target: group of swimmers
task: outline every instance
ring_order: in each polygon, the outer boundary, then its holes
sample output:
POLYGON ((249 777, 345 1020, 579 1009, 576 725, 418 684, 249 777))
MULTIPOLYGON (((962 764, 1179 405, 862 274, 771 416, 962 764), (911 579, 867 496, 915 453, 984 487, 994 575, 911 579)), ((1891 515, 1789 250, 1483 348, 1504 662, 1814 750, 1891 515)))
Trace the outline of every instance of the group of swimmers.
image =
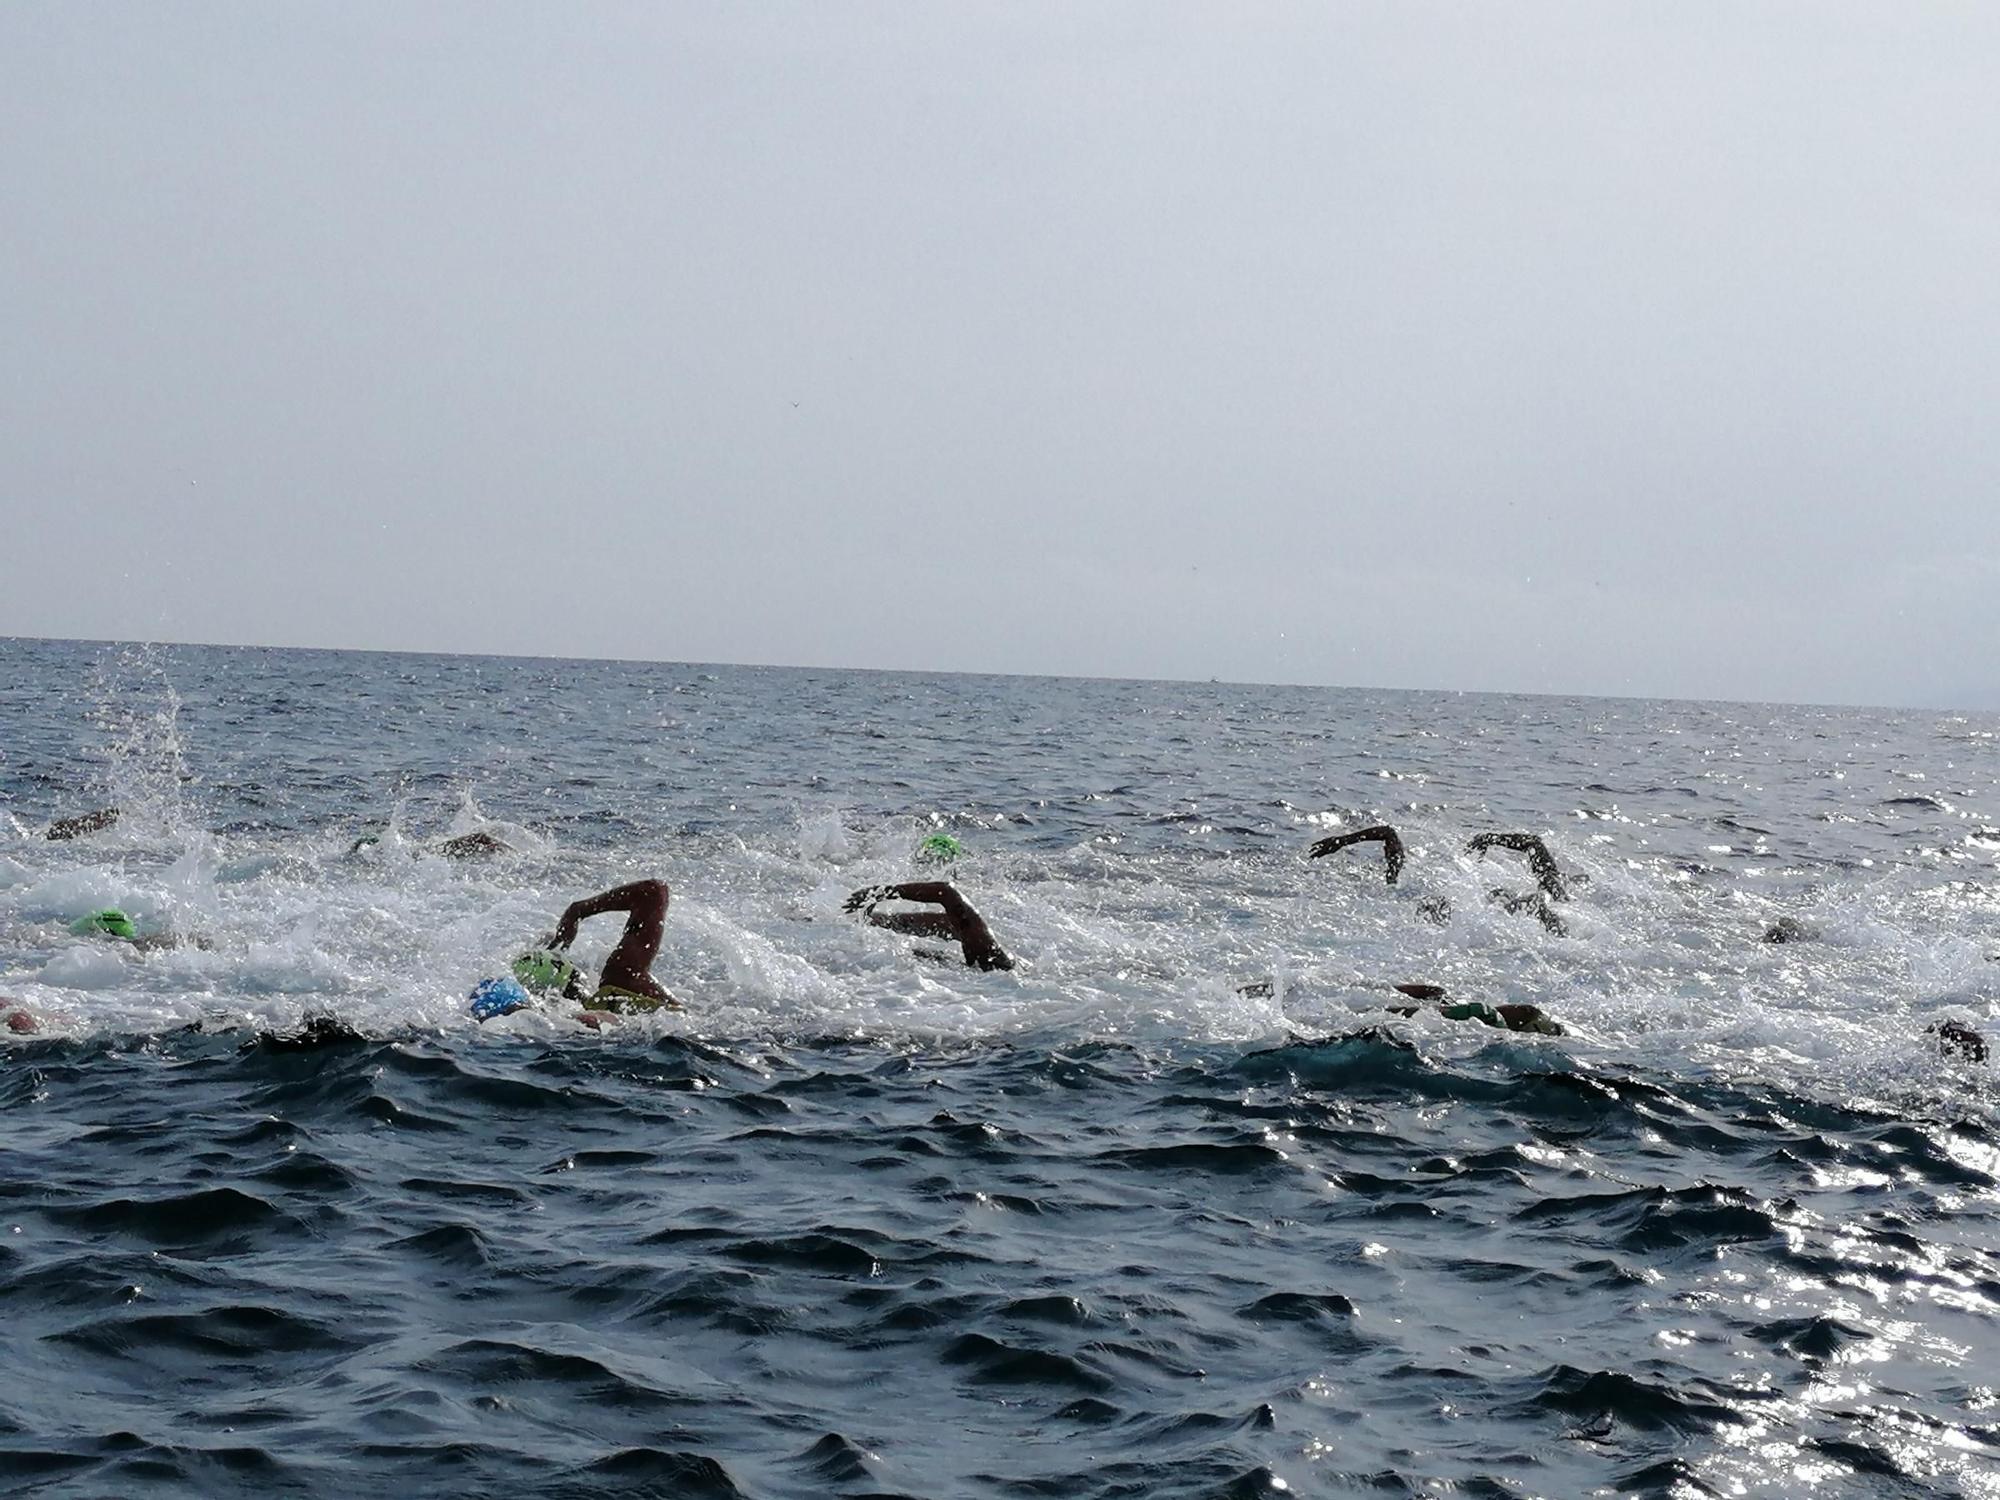
MULTIPOLYGON (((537 997, 557 997, 581 1003, 580 1020, 594 1029, 618 1017, 681 1006, 650 974, 662 939, 671 890, 665 881, 649 879, 631 882, 569 904, 545 943, 514 960, 508 976, 483 980, 471 993, 473 1014, 481 1021, 531 1006, 537 997), (593 991, 567 955, 581 923, 592 916, 626 912, 626 927, 604 963, 593 991)), ((1000 945, 983 917, 948 880, 931 879, 872 886, 856 890, 844 902, 843 911, 863 915, 872 925, 903 934, 957 942, 965 966, 982 970, 1012 970, 1016 962, 1000 945), (935 909, 886 911, 876 909, 889 901, 935 909)), ((917 847, 918 860, 945 864, 963 851, 952 836, 934 833, 917 847)))
MULTIPOLYGON (((660 944, 670 892, 664 881, 648 880, 621 886, 569 906, 548 943, 514 962, 512 980, 486 980, 474 993, 474 1011, 481 1019, 530 1006, 536 996, 559 995, 582 1003, 581 1019, 594 1028, 631 1013, 679 1006, 649 973, 660 944), (628 912, 626 929, 606 961, 595 994, 588 994, 581 974, 565 955, 582 919, 619 911, 628 912)), ((862 887, 847 897, 842 910, 864 917, 871 925, 901 934, 956 942, 967 968, 1008 971, 1016 965, 972 903, 947 879, 927 879, 862 887), (881 909, 890 903, 927 909, 881 909)), ((1563 870, 1541 837, 1529 833, 1497 832, 1476 835, 1465 852, 1482 857, 1497 849, 1523 854, 1536 888, 1528 893, 1495 886, 1486 898, 1508 912, 1532 915, 1553 934, 1568 932, 1554 905, 1568 902, 1588 876, 1563 870)), ((1405 997, 1432 1007, 1447 1019, 1470 1020, 1512 1031, 1561 1036, 1564 1028, 1535 1005, 1456 1001, 1438 984, 1408 981, 1391 987, 1405 997)), ((1319 839, 1306 852, 1310 860, 1374 842, 1382 847, 1386 884, 1396 886, 1408 861, 1404 843, 1394 827, 1379 825, 1319 839)), ((1981 1034, 1953 1020, 1927 1028, 1942 1052, 1982 1063, 1988 1052, 1981 1034)), ((942 864, 958 854, 958 844, 947 835, 934 835, 919 846, 918 857, 942 864)), ((1418 903, 1425 920, 1449 921, 1447 898, 1435 895, 1418 903)), ((1804 931, 1795 925, 1782 936, 1765 935, 1767 941, 1795 941, 1804 931)), ((1269 980, 1242 986, 1244 994, 1270 994, 1269 980)), ((1418 1005, 1388 1006, 1394 1014, 1415 1014, 1418 1005)))
MULTIPOLYGON (((482 1021, 554 998, 578 1003, 577 1018, 593 1029, 625 1016, 681 1006, 653 976, 671 894, 666 881, 643 878, 570 903, 540 946, 515 959, 507 976, 484 980, 471 992, 472 1013, 482 1021), (624 912, 626 923, 592 988, 567 954, 584 920, 624 912)), ((932 878, 862 887, 847 897, 842 908, 879 928, 906 935, 955 942, 967 968, 1010 971, 1016 965, 979 912, 948 879, 932 878)), ((1553 935, 1569 930, 1556 908, 1589 879, 1581 872, 1564 872, 1542 838, 1526 832, 1486 832, 1472 837, 1465 852, 1482 858, 1495 849, 1523 854, 1536 889, 1524 892, 1494 886, 1486 898, 1509 913, 1531 915, 1553 935)), ((1448 1019, 1469 1020, 1512 1031, 1561 1036, 1564 1028, 1535 1005, 1456 1001, 1436 983, 1404 982, 1391 987, 1405 997, 1431 1006, 1448 1019)), ((1306 852, 1314 861, 1363 844, 1381 845, 1386 886, 1397 887, 1409 859, 1402 839, 1392 826, 1381 824, 1317 839, 1306 852)), ((1926 1028, 1942 1052, 1969 1060, 1985 1062, 1988 1046, 1978 1031, 1949 1019, 1926 1028)), ((100 931, 142 947, 197 940, 138 934, 124 914, 108 909, 82 918, 77 930, 100 931)), ((112 825, 119 814, 108 809, 52 824, 46 837, 63 840, 112 825)), ((438 851, 454 858, 477 858, 506 850, 505 844, 482 833, 445 841, 438 851)), ((935 833, 919 843, 915 858, 943 866, 963 853, 955 838, 935 833)), ((18 1002, 0 996, 0 1023, 19 1033, 37 1029, 35 1018, 18 1002)), ((1793 918, 1782 918, 1763 935, 1766 942, 1800 941, 1811 933, 1793 918)), ((1451 918, 1449 899, 1435 894, 1418 901, 1418 915, 1440 925, 1451 918)), ((1242 986, 1243 994, 1270 994, 1269 980, 1242 986)), ((348 852, 358 854, 376 840, 364 837, 348 852)), ((1419 1006, 1389 1006, 1395 1014, 1414 1014, 1419 1006)))
MULTIPOLYGON (((1537 889, 1524 893, 1497 886, 1486 897, 1509 913, 1533 915, 1552 935, 1566 935, 1568 928, 1552 904, 1568 902, 1574 889, 1588 883, 1587 874, 1563 871, 1543 841, 1534 834, 1493 832, 1476 835, 1466 845, 1466 853, 1484 857, 1490 850, 1503 849, 1524 854, 1537 889)), ((1396 984, 1394 988, 1416 999, 1441 1001, 1440 1012, 1453 1019, 1474 1019, 1510 1029, 1561 1034, 1561 1028, 1533 1006, 1487 1006, 1480 1002, 1450 1004, 1440 987, 1424 984, 1396 984)), ((1363 843, 1380 843, 1383 850, 1386 885, 1396 886, 1406 864, 1405 846, 1395 828, 1379 825, 1322 838, 1309 847, 1308 858, 1317 859, 1363 843)), ((1990 1051, 1983 1034, 1961 1022, 1949 1019, 1927 1025, 1925 1031, 1943 1055, 1984 1064, 1990 1051)), ((1815 937, 1813 930, 1793 916, 1781 916, 1765 930, 1761 941, 1773 944, 1800 942, 1815 937)), ((1419 915, 1440 924, 1450 919, 1450 903, 1444 896, 1431 896, 1418 903, 1419 915)))

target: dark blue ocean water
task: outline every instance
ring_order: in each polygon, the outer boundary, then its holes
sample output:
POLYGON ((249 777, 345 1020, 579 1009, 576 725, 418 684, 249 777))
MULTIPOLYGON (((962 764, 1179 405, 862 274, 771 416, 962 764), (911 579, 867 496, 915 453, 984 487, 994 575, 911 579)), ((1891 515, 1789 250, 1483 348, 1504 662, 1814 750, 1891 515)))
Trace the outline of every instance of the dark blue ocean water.
POLYGON ((2000 1034, 2000 723, 1944 713, 3 641, 0 680, 0 987, 42 1022, 0 1042, 0 1492, 66 1496, 443 1494, 569 1496, 2000 1495, 2000 1104, 1990 1068, 1938 1056, 1923 1027, 1949 1017, 2000 1034), (473 1024, 464 997, 579 895, 643 873, 674 887, 659 973, 688 1009, 594 1034, 559 1012, 473 1024), (942 966, 840 913, 848 890, 910 875, 913 845, 940 827, 967 846, 954 877, 1022 964, 1010 974, 942 966), (1518 856, 1465 854, 1473 832, 1536 830, 1581 885, 1558 935, 1486 894, 1532 888, 1518 856), (1549 1039, 1385 1009, 1413 979, 1474 999, 1539 1003, 1569 1029, 1549 1039), (1306 862, 1314 837, 1387 819, 1405 831, 1412 862, 1394 891, 1369 851, 1306 862), (147 952, 70 934, 69 920, 107 904, 195 944, 147 952), (42 838, 49 821, 114 804, 121 821, 73 842, 42 838), (508 846, 486 861, 441 858, 441 838, 482 829, 508 846), (1759 941, 1784 916, 1802 941, 1759 941))

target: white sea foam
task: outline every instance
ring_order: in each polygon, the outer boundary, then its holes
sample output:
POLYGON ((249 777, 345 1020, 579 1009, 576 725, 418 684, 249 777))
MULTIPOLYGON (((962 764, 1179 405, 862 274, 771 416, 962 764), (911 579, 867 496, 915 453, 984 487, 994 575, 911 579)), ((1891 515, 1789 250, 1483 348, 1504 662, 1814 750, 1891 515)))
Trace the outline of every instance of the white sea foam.
MULTIPOLYGON (((1651 847, 1651 828, 1603 792, 1551 837, 1562 867, 1590 878, 1559 911, 1566 936, 1488 900, 1491 889, 1533 890, 1520 855, 1464 853, 1467 817, 1426 803, 1396 815, 1411 856, 1401 887, 1387 889, 1373 849, 1308 862, 1302 852, 1317 832, 1381 815, 1284 806, 1285 839, 1260 849, 1218 847, 1194 800, 1180 834, 1139 841, 1106 826, 1031 847, 979 833, 986 815, 870 816, 827 802, 800 806, 788 832, 630 837, 615 857, 570 844, 561 831, 488 815, 473 777, 459 781, 445 827, 416 832, 403 799, 336 830, 208 832, 186 789, 195 783, 172 695, 107 716, 102 797, 125 810, 116 826, 70 842, 46 842, 18 820, 0 842, 0 993, 18 994, 73 1033, 137 1031, 194 1020, 284 1026, 315 1010, 386 1030, 419 1026, 472 1033, 466 991, 548 933, 569 899, 640 874, 667 877, 676 893, 657 973, 688 1009, 628 1025, 622 1034, 1117 1038, 1152 1046, 1211 1041, 1252 1043, 1381 1023, 1420 1036, 1426 1048, 1472 1051, 1495 1041, 1482 1027, 1388 1014, 1397 981, 1443 983, 1455 997, 1538 1003, 1572 1027, 1571 1052, 1666 1073, 1763 1071, 1833 1092, 1885 1091, 1949 1071, 1923 1043, 1923 1024, 1950 1015, 1978 1024, 2000 1013, 1999 902, 1952 861, 1786 867, 1772 855, 1716 854, 1709 872, 1651 847), (911 862, 922 836, 949 824, 973 851, 951 873, 1021 964, 1013 973, 980 973, 911 956, 912 943, 841 912, 850 889, 931 874, 911 862), (145 929, 209 942, 140 955, 107 939, 71 936, 67 922, 108 904, 125 909, 145 929), (454 861, 439 852, 444 837, 486 831, 508 847, 498 858, 454 861), (1804 921, 1814 939, 1775 946, 1760 939, 1784 915, 1804 921), (1426 898, 1450 901, 1447 923, 1425 920, 1426 898)), ((616 939, 615 918, 587 925, 576 956, 594 967, 616 939)), ((526 1017, 494 1035, 542 1025, 526 1017)))
POLYGON ((112 991, 130 984, 130 971, 137 961, 122 949, 88 948, 79 947, 65 950, 50 957, 36 976, 41 983, 52 987, 99 992, 112 991))

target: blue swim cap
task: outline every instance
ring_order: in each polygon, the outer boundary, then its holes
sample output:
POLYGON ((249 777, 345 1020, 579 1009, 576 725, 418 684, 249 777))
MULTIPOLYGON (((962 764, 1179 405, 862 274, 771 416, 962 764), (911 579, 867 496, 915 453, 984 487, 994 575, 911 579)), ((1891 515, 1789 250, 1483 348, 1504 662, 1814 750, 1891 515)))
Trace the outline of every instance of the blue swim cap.
POLYGON ((471 1011, 475 1018, 481 1021, 529 1007, 531 1002, 528 992, 512 978, 489 978, 480 982, 470 994, 471 1011))

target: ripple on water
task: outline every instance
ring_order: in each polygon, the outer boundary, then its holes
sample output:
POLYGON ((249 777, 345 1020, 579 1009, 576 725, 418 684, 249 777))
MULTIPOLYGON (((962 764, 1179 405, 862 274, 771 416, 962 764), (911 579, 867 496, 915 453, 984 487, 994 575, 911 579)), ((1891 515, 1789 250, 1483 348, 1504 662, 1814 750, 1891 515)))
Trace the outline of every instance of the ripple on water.
POLYGON ((942 1354, 943 1362, 964 1372, 962 1377, 979 1384, 1018 1386, 1036 1390, 1101 1393, 1113 1390, 1115 1383, 1110 1376, 1083 1359, 1024 1343, 1007 1343, 980 1333, 965 1333, 947 1342, 942 1354))
POLYGON ((79 1206, 54 1205, 43 1210, 49 1219, 64 1226, 94 1233, 125 1236, 164 1249, 222 1255, 265 1246, 269 1241, 310 1237, 309 1224, 260 1196, 224 1185, 150 1197, 118 1196, 79 1206))
MULTIPOLYGON (((691 1500, 738 1500, 745 1495, 722 1464, 708 1456, 694 1452, 635 1446, 593 1461, 580 1471, 578 1478, 588 1482, 573 1493, 595 1497, 605 1493, 607 1483, 617 1493, 687 1496, 691 1500)), ((558 1483, 549 1493, 562 1496, 565 1487, 558 1483)))
POLYGON ((96 1355, 151 1362, 165 1352, 200 1356, 204 1365, 259 1363, 286 1365, 321 1362, 328 1354, 340 1354, 364 1346, 365 1341, 343 1332, 337 1324, 264 1305, 216 1305, 195 1313, 121 1313, 88 1321, 47 1337, 96 1355))

